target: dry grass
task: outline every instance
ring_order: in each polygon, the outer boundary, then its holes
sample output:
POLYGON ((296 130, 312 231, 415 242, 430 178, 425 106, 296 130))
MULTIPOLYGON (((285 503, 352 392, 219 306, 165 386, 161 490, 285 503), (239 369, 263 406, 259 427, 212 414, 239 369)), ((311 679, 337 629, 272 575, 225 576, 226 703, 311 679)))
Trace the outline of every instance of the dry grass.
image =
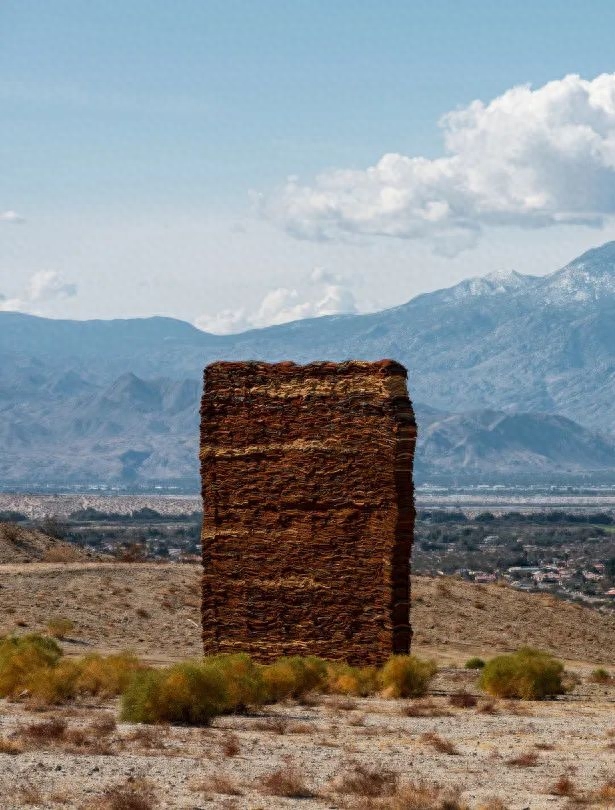
POLYGON ((12 740, 4 737, 0 737, 0 754, 13 755, 17 755, 23 753, 24 749, 23 743, 17 740, 12 740))
POLYGON ((40 744, 56 742, 63 737, 67 729, 67 723, 63 718, 53 717, 49 719, 38 723, 33 723, 26 726, 20 730, 21 736, 30 741, 35 741, 40 744))
POLYGON ((552 795, 566 797, 573 797, 576 793, 576 788, 574 783, 569 776, 562 774, 552 786, 548 792, 552 795))
POLYGON ((466 709, 475 707, 477 704, 477 698, 473 695, 464 690, 459 690, 449 697, 449 703, 456 708, 466 709))
POLYGON ((520 754, 512 758, 507 760, 507 764, 511 766, 523 768, 534 767, 538 765, 539 761, 539 755, 534 751, 529 751, 520 754))
POLYGON ((284 735, 289 729, 289 719, 280 716, 275 717, 269 717, 261 719, 257 719, 252 725, 253 730, 275 733, 275 734, 284 735))
POLYGON ((20 803, 27 806, 34 805, 40 805, 44 804, 44 798, 40 788, 28 781, 26 781, 17 791, 20 803))
POLYGON ((607 805, 607 807, 615 807, 615 777, 607 780, 597 791, 595 797, 598 801, 607 805))
POLYGON ((397 791, 399 783, 399 774, 388 769, 380 768, 371 768, 361 763, 353 763, 351 767, 336 780, 333 786, 335 793, 350 794, 363 797, 374 797, 391 796, 397 791))
POLYGON ((228 732, 223 737, 220 744, 222 752, 226 757, 233 757, 239 754, 241 748, 240 741, 237 735, 230 732, 228 732))
POLYGON ((164 726, 138 726, 124 738, 126 742, 136 743, 140 748, 149 749, 162 749, 165 745, 165 740, 168 729, 164 726))
MULTIPOLYGON (((444 789, 436 784, 422 781, 414 783, 409 783, 395 789, 391 795, 385 797, 377 796, 366 796, 356 797, 349 806, 355 810, 468 810, 467 806, 459 800, 459 791, 451 789, 444 789)), ((507 810, 503 805, 489 805, 481 805, 482 810, 507 810)))
POLYGON ((232 796, 241 796, 242 792, 232 779, 231 777, 225 774, 215 774, 205 779, 191 784, 190 789, 195 792, 207 794, 216 794, 232 796))
POLYGON ((452 741, 443 738, 434 732, 427 732, 421 736, 421 740, 435 749, 439 753, 443 753, 449 755, 459 755, 460 753, 452 741))
POLYGON ((477 711, 481 713, 490 715, 494 715, 498 714, 499 709, 497 703, 493 700, 486 700, 478 705, 477 711))
POLYGON ((92 804, 87 805, 88 810, 153 810, 158 804, 154 787, 149 781, 139 778, 130 778, 124 783, 109 787, 104 791, 103 795, 92 804))
POLYGON ((259 784, 262 791, 268 795, 289 798, 304 799, 314 798, 316 794, 308 787, 303 772, 295 765, 289 761, 282 767, 275 770, 269 774, 264 776, 259 780, 259 784))
POLYGON ((424 699, 422 700, 415 700, 402 706, 401 713, 407 717, 447 717, 451 716, 451 712, 443 706, 436 703, 430 699, 424 699))

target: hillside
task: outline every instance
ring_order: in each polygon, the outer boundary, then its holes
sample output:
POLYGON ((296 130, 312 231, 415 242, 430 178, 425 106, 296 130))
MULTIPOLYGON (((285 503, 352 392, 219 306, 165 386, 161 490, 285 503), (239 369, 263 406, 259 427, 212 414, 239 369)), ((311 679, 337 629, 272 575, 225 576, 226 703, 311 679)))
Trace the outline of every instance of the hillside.
POLYGON ((434 476, 468 474, 475 480, 515 474, 582 474, 615 475, 615 329, 615 241, 587 252, 559 271, 540 278, 512 272, 467 280, 453 287, 421 296, 399 307, 366 315, 327 316, 228 336, 209 335, 185 323, 167 318, 82 322, 50 320, 0 311, 0 441, 3 447, 0 474, 7 485, 89 483, 196 486, 196 439, 202 368, 216 359, 307 360, 394 357, 409 367, 409 389, 419 415, 418 481, 434 476))
MULTIPOLYGON (((201 567, 197 565, 163 564, 76 563, 62 565, 38 564, 3 566, 0 571, 3 586, 0 590, 0 635, 15 630, 17 620, 26 624, 28 631, 43 631, 50 615, 61 615, 75 622, 73 653, 85 649, 116 650, 130 648, 142 656, 157 661, 175 660, 196 655, 200 649, 200 585, 201 567)), ((413 577, 413 602, 414 651, 462 663, 472 654, 487 655, 529 644, 548 650, 569 660, 615 666, 615 616, 606 616, 590 609, 557 601, 550 597, 522 593, 507 587, 483 586, 456 580, 413 577)))
POLYGON ((42 562, 52 563, 73 562, 82 562, 98 558, 90 552, 81 549, 72 544, 66 543, 49 536, 38 530, 24 528, 11 523, 0 522, 0 565, 42 562))

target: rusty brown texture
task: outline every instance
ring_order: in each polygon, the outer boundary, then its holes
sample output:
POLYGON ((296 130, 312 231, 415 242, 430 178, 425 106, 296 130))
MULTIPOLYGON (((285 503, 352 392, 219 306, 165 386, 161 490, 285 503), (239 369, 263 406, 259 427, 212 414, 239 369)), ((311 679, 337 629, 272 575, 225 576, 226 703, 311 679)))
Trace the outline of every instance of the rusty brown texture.
POLYGON ((410 560, 415 516, 412 475, 416 425, 406 386, 407 369, 392 360, 375 362, 313 363, 303 366, 292 363, 216 362, 205 369, 201 417, 201 466, 204 515, 202 534, 203 556, 203 638, 205 654, 245 651, 263 662, 281 655, 314 655, 355 664, 380 664, 393 653, 409 653, 411 631, 409 618, 410 560))

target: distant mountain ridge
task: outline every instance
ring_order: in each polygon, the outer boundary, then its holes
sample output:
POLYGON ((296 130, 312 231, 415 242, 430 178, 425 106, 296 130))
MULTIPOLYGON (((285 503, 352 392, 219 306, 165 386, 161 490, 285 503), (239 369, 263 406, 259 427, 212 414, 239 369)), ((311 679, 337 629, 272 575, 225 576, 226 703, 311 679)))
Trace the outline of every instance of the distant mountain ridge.
POLYGON ((557 272, 539 278, 510 271, 467 280, 450 288, 425 294, 397 307, 377 313, 321 317, 227 336, 209 335, 182 321, 160 317, 111 321, 56 321, 15 313, 0 313, 0 440, 5 451, 0 459, 0 475, 6 480, 48 480, 161 481, 196 478, 196 414, 203 366, 216 359, 291 359, 296 361, 395 358, 408 367, 411 397, 421 405, 419 462, 424 474, 504 475, 522 469, 553 473, 615 470, 615 241, 587 252, 557 272), (437 420, 429 419, 430 408, 443 412, 437 420))

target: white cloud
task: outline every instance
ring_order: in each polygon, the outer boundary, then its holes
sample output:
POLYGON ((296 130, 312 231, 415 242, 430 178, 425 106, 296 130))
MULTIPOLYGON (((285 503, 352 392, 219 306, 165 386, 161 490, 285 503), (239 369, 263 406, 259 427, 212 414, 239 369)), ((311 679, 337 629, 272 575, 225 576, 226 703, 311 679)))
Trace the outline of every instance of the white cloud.
POLYGON ((0 222, 12 224, 23 224, 26 220, 16 212, 12 210, 7 210, 0 213, 0 222))
POLYGON ((265 295, 256 311, 250 315, 243 309, 222 311, 213 316, 205 315, 196 320, 196 325, 203 330, 219 334, 235 333, 255 328, 286 323, 292 321, 328 315, 353 313, 357 311, 354 295, 342 278, 321 268, 315 268, 300 289, 281 287, 270 291, 265 295))
POLYGON ((529 85, 514 87, 486 104, 478 100, 443 117, 440 123, 444 134, 445 156, 435 159, 387 153, 375 165, 363 170, 332 170, 317 176, 311 185, 301 185, 296 178, 290 178, 285 185, 260 202, 265 215, 296 237, 317 240, 338 239, 355 234, 430 240, 436 252, 449 256, 474 245, 484 226, 495 225, 541 228, 558 224, 601 225, 605 217, 615 213, 615 74, 603 74, 590 81, 572 74, 534 90, 529 85))
POLYGON ((37 305, 60 299, 74 298, 78 290, 77 284, 65 282, 61 274, 54 271, 39 271, 31 276, 20 297, 10 298, 0 295, 0 311, 18 311, 37 312, 37 305))

